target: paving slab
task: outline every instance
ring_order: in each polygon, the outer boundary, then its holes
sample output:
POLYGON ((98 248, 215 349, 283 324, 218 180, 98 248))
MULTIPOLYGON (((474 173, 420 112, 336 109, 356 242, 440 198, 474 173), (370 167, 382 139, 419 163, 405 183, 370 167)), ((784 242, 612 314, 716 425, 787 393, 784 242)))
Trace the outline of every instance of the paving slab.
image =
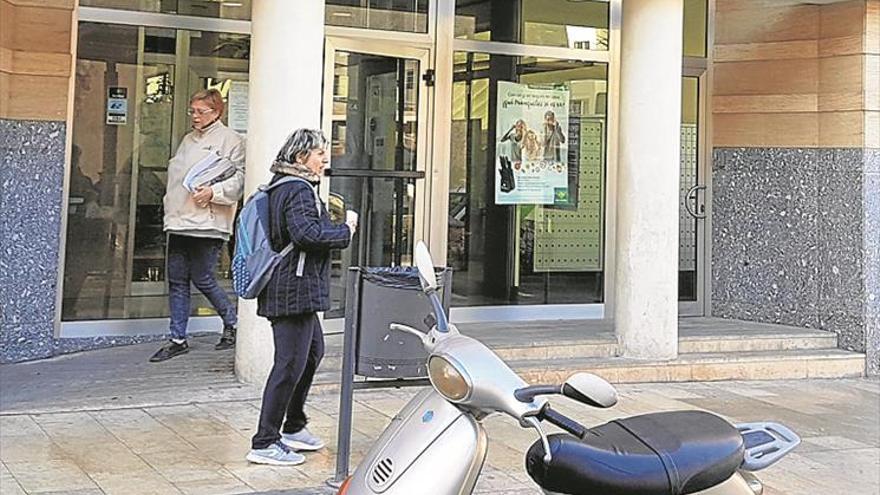
MULTIPOLYGON (((310 428, 328 442, 328 449, 307 455, 306 464, 289 468, 251 465, 243 459, 258 418, 258 402, 252 399, 73 412, 7 414, 0 417, 0 481, 3 485, 2 493, 41 493, 100 494, 127 493, 321 495, 336 493, 324 483, 334 473, 338 396, 318 393, 309 399, 310 428), (44 454, 22 455, 30 449, 44 454)), ((803 445, 780 463, 760 473, 770 495, 813 495, 821 493, 845 493, 849 495, 877 495, 880 489, 880 380, 858 379, 649 384, 619 385, 620 403, 611 410, 592 409, 563 399, 554 402, 554 407, 587 425, 596 425, 618 417, 666 410, 687 409, 710 410, 734 422, 778 419, 802 435, 803 445)), ((542 493, 523 470, 523 455, 536 437, 509 418, 495 415, 484 422, 490 442, 488 459, 475 493, 491 495, 538 495, 542 493)), ((355 465, 402 404, 418 392, 414 389, 356 391, 352 459, 355 465)))

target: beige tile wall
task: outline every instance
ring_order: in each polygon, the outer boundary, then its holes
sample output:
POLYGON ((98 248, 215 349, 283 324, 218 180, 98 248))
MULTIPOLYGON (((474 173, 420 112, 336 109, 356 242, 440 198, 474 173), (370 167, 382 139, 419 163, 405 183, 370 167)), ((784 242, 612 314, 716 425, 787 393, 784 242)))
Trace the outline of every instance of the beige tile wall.
POLYGON ((0 118, 27 120, 66 120, 69 85, 73 57, 71 51, 72 41, 74 0, 0 0, 0 76, 0 118))
POLYGON ((820 5, 808 5, 797 2, 760 0, 717 0, 715 23, 713 95, 713 144, 717 147, 863 147, 880 139, 880 60, 877 55, 880 50, 880 0, 850 0, 820 5))

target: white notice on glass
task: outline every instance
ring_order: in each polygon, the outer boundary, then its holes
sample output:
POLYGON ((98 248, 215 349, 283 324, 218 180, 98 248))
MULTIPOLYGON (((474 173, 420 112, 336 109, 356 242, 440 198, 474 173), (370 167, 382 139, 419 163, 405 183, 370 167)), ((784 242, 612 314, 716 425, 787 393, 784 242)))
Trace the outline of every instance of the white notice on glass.
POLYGON ((228 96, 228 126, 235 131, 246 134, 248 122, 248 81, 231 81, 228 96))

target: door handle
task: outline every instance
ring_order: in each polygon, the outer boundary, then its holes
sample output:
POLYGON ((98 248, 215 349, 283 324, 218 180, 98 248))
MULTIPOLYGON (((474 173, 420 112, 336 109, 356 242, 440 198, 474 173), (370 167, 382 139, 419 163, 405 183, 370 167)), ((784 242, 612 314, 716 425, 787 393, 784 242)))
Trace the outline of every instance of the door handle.
POLYGON ((698 191, 707 189, 705 185, 700 185, 698 184, 689 189, 685 196, 684 200, 684 204, 687 211, 691 216, 697 219, 705 219, 706 215, 704 208, 700 208, 700 212, 698 213, 691 208, 691 199, 693 199, 695 207, 698 199, 698 191))

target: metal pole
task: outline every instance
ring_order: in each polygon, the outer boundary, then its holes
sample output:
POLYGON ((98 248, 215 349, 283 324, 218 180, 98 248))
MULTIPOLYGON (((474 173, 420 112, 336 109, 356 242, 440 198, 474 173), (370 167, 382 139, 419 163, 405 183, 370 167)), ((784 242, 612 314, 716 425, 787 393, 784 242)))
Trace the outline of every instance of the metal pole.
POLYGON ((337 451, 335 476, 327 482, 330 486, 339 487, 349 473, 349 461, 351 445, 351 438, 353 403, 354 371, 356 333, 359 332, 359 301, 361 285, 361 271, 357 268, 351 268, 349 289, 351 296, 351 306, 346 308, 347 315, 344 330, 343 361, 339 409, 339 419, 337 437, 337 451))

